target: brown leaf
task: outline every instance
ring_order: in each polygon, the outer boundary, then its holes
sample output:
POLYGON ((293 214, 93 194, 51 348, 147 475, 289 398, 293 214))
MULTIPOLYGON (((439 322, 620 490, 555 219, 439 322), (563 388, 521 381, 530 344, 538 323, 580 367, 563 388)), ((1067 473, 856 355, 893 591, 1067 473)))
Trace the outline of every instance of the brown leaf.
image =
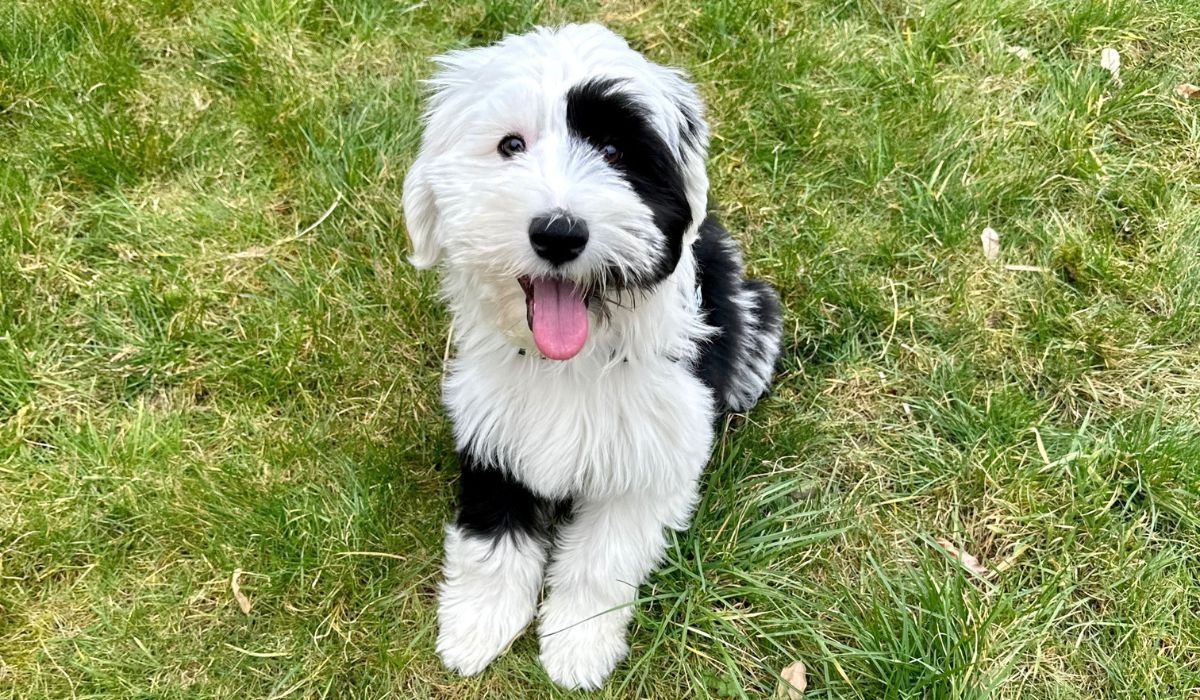
POLYGON ((1186 99, 1191 99, 1200 93, 1200 86, 1188 83, 1181 83, 1175 87, 1176 94, 1186 99))
POLYGON ((231 579, 231 588, 233 595, 241 610, 245 614, 249 614, 251 609, 251 603, 247 596, 241 590, 239 580, 243 572, 240 568, 234 570, 231 579))
POLYGON ((936 543, 952 557, 959 561, 964 567, 973 573, 981 577, 986 577, 990 576, 992 572, 986 567, 982 565, 976 557, 964 551, 960 550, 946 539, 942 538, 936 538, 936 543))
POLYGON ((796 661, 783 669, 780 674, 781 678, 777 685, 775 698, 785 700, 799 700, 807 687, 806 668, 802 661, 796 661))

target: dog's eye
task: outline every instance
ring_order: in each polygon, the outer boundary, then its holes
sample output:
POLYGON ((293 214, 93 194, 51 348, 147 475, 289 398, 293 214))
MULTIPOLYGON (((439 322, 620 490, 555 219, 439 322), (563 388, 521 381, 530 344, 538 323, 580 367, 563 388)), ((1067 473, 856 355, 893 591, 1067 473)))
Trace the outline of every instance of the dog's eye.
POLYGON ((517 154, 524 152, 526 149, 526 144, 524 140, 520 135, 510 134, 502 138, 497 149, 501 156, 505 158, 510 158, 517 154))
POLYGON ((621 150, 616 146, 610 143, 602 145, 599 149, 599 152, 607 163, 614 164, 621 160, 622 154, 621 150))

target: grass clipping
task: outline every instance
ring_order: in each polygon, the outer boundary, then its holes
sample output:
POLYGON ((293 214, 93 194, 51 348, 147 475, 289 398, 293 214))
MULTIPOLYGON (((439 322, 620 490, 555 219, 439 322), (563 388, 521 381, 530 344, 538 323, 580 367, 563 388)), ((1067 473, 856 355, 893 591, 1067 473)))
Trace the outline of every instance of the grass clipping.
POLYGON ((240 581, 243 571, 239 568, 233 571, 231 579, 231 591, 237 603, 243 614, 249 614, 252 606, 251 602, 248 598, 242 591, 240 585, 240 581))

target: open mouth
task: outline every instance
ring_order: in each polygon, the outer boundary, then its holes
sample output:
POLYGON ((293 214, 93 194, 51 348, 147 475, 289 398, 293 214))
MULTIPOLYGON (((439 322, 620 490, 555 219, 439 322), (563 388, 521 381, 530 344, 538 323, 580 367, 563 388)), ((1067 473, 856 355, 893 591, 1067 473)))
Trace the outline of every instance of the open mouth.
POLYGON ((526 296, 527 320, 538 349, 546 358, 557 360, 567 360, 578 354, 587 340, 588 332, 588 307, 583 291, 569 279, 523 276, 517 279, 526 296))

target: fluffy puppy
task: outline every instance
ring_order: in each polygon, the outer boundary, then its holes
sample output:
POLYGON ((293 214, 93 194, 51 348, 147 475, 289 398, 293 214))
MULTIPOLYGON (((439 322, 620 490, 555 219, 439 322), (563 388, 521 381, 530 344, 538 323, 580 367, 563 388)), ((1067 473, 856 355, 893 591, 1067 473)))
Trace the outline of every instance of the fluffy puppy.
POLYGON ((460 459, 460 510, 445 530, 444 578, 439 588, 437 652, 448 667, 467 676, 484 670, 537 615, 542 663, 552 680, 566 687, 597 687, 627 652, 626 629, 638 588, 665 552, 666 530, 687 528, 720 412, 748 410, 766 390, 779 352, 781 327, 778 297, 768 284, 744 278, 738 246, 707 210, 707 129, 698 93, 680 72, 652 63, 605 27, 589 24, 538 29, 484 48, 453 51, 437 58, 420 151, 404 182, 404 205, 414 266, 440 268, 442 296, 452 316, 455 356, 446 367, 443 390, 460 459))

